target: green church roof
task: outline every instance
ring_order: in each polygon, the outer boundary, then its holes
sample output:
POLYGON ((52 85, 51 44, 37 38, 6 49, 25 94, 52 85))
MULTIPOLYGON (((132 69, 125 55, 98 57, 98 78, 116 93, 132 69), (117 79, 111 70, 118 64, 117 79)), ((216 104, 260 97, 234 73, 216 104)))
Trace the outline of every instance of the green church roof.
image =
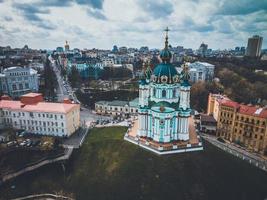
POLYGON ((153 72, 154 75, 159 77, 163 76, 172 77, 178 74, 176 70, 172 65, 171 63, 162 63, 158 64, 155 68, 153 72))

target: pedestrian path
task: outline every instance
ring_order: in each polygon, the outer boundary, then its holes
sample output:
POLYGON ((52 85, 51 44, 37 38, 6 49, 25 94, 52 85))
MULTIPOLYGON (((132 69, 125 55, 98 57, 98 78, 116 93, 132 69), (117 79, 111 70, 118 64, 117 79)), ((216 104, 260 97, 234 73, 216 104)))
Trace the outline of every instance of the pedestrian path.
POLYGON ((38 168, 48 164, 53 163, 60 161, 68 160, 70 157, 73 151, 73 148, 67 148, 65 151, 64 155, 61 156, 53 159, 47 159, 35 164, 28 166, 23 169, 20 170, 13 173, 8 174, 3 176, 1 179, 1 181, 2 183, 14 178, 27 172, 33 171, 34 170, 38 168))

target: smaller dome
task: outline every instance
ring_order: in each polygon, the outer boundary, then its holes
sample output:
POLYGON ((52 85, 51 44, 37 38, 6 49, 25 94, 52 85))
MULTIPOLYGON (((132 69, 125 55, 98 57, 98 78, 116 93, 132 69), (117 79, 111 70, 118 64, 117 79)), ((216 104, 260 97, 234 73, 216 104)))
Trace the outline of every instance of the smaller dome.
POLYGON ((162 61, 163 62, 170 62, 170 61, 172 57, 172 55, 170 51, 166 48, 164 49, 160 52, 160 57, 162 61))

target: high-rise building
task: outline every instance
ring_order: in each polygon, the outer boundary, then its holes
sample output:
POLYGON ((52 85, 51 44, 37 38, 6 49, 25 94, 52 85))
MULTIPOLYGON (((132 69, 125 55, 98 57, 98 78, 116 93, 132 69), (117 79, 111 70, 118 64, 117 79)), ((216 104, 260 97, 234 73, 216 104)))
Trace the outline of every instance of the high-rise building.
POLYGON ((199 48, 198 51, 198 55, 202 56, 200 57, 205 57, 207 54, 208 49, 208 45, 203 43, 202 43, 199 48))
POLYGON ((254 35, 254 36, 248 39, 248 42, 246 52, 246 56, 253 57, 259 57, 261 54, 262 42, 263 38, 257 35, 254 35))

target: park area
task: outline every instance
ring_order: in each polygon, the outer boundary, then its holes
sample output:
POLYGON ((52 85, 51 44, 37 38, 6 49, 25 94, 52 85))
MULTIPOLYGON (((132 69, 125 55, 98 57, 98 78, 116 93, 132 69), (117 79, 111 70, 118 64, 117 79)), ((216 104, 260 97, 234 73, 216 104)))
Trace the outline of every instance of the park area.
POLYGON ((228 199, 244 199, 251 200, 263 199, 267 197, 267 174, 259 169, 220 150, 208 143, 204 143, 204 151, 162 156, 158 156, 123 140, 123 136, 126 131, 126 127, 110 127, 108 128, 95 128, 90 131, 82 147, 74 152, 70 160, 66 163, 64 167, 60 164, 51 164, 28 174, 23 175, 10 182, 0 186, 0 199, 8 199, 22 196, 30 194, 45 193, 53 193, 62 194, 77 199, 85 200, 90 199, 125 199, 129 200, 134 199, 194 199, 228 199))

